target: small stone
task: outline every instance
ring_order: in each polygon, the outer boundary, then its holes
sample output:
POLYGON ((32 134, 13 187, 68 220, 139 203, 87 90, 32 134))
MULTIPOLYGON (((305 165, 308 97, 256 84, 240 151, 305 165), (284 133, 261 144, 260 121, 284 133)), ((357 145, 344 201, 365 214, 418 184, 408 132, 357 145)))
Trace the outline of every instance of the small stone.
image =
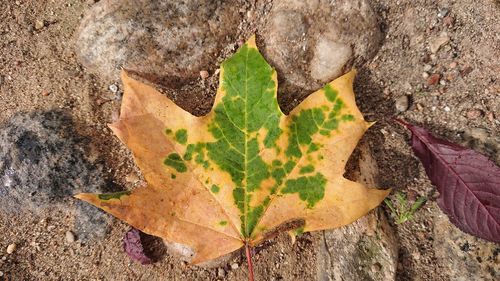
POLYGON ((448 106, 445 106, 444 109, 445 112, 450 112, 451 110, 452 109, 448 106))
POLYGON ((450 16, 447 16, 443 18, 443 23, 444 25, 449 27, 453 26, 454 22, 454 18, 450 16))
POLYGON ((0 272, 0 277, 3 277, 4 275, 4 274, 1 270, 0 272))
POLYGON ((435 73, 431 75, 427 78, 427 85, 430 86, 436 85, 439 82, 441 75, 437 73, 435 73))
POLYGON ((217 276, 221 278, 225 277, 226 273, 224 269, 222 268, 218 268, 217 272, 217 276))
POLYGON ((440 8, 438 11, 438 17, 443 18, 447 16, 450 11, 448 8, 440 8))
POLYGON ((483 114, 483 112, 481 110, 477 109, 473 109, 469 110, 466 114, 467 118, 472 119, 476 119, 482 116, 483 114))
POLYGON ((423 110, 423 106, 419 103, 417 103, 416 106, 418 111, 422 111, 423 110))
POLYGON ((443 79, 442 78, 439 82, 439 84, 444 86, 445 84, 446 86, 446 81, 443 79))
POLYGON ((424 67, 424 71, 428 72, 429 71, 433 68, 432 67, 430 64, 425 64, 424 67))
POLYGON ((449 64, 449 68, 452 69, 456 68, 458 64, 456 63, 458 62, 453 62, 449 64))
POLYGON ((36 20, 35 23, 35 29, 38 30, 42 29, 44 26, 45 25, 43 20, 36 20))
POLYGON ((427 72, 423 72, 422 75, 423 78, 426 79, 430 76, 429 75, 427 72))
POLYGON ((397 111, 402 112, 406 111, 408 109, 409 105, 409 97, 405 95, 403 95, 395 100, 395 107, 397 111))
POLYGON ((70 243, 70 244, 75 242, 76 239, 74 234, 72 233, 74 232, 68 231, 65 234, 66 242, 70 243))
POLYGON ((15 243, 11 243, 13 244, 8 245, 7 250, 7 254, 11 254, 16 250, 17 246, 15 243))
POLYGON ((442 46, 446 44, 450 41, 450 37, 445 33, 441 33, 441 35, 440 35, 429 42, 429 46, 431 53, 435 54, 442 46))
POLYGON ((200 71, 200 77, 203 79, 207 79, 209 76, 209 72, 205 70, 201 70, 203 71, 200 71))
POLYGON ((495 118, 495 116, 493 112, 489 112, 487 115, 487 117, 490 122, 494 122, 495 118))
POLYGON ((118 89, 118 86, 114 84, 112 84, 108 87, 109 89, 112 93, 117 93, 118 89))
POLYGON ((233 263, 232 265, 231 263, 231 268, 234 269, 238 269, 239 268, 239 264, 237 263, 233 263))

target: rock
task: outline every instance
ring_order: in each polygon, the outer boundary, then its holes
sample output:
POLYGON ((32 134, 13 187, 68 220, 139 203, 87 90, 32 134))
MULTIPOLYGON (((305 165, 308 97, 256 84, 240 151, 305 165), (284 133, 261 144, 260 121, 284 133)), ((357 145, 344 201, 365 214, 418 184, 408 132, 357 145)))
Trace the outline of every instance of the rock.
POLYGON ((353 66, 359 67, 374 56, 378 50, 382 37, 377 22, 376 16, 366 0, 341 0, 332 2, 324 0, 312 1, 304 1, 286 0, 275 2, 270 12, 265 26, 259 33, 264 43, 261 48, 266 58, 277 69, 280 82, 280 92, 286 93, 290 100, 303 97, 346 72, 353 66), (290 95, 299 92, 296 96, 290 95))
POLYGON ((7 254, 10 254, 14 253, 15 249, 16 251, 17 245, 14 243, 10 244, 9 244, 6 250, 7 254))
POLYGON ((232 269, 234 270, 239 268, 239 264, 237 263, 232 263, 231 266, 232 269))
POLYGON ((439 211, 439 214, 434 217, 434 244, 435 254, 439 266, 446 277, 446 280, 463 281, 476 280, 489 281, 500 280, 500 265, 498 262, 498 257, 500 250, 499 245, 472 236, 461 231, 456 227, 450 223, 446 215, 439 211))
POLYGON ((45 25, 43 20, 37 20, 36 19, 35 24, 34 26, 36 30, 39 30, 43 28, 44 26, 45 25))
POLYGON ((112 84, 109 86, 109 90, 113 93, 117 93, 118 91, 118 86, 116 84, 112 84))
POLYGON ((176 88, 198 77, 201 70, 214 70, 216 66, 214 62, 219 54, 225 46, 236 41, 236 35, 241 18, 238 11, 241 1, 236 0, 223 2, 206 0, 187 1, 105 0, 97 3, 91 7, 81 23, 75 37, 75 50, 81 62, 88 70, 110 80, 117 80, 122 67, 152 82, 164 86, 176 88))
POLYGON ((203 70, 201 71, 200 72, 200 76, 202 79, 206 79, 210 76, 209 75, 208 71, 203 70))
POLYGON ((450 10, 447 8, 440 8, 438 12, 438 17, 443 18, 447 16, 450 10))
POLYGON ((405 95, 404 95, 402 96, 401 96, 395 100, 395 107, 397 111, 402 112, 406 111, 408 109, 409 105, 409 97, 405 95))
MULTIPOLYGON (((335 230, 323 231, 323 242, 318 250, 318 259, 317 276, 319 281, 341 281, 376 280, 384 281, 395 280, 398 252, 397 240, 385 216, 381 210, 373 210, 369 213, 351 224, 335 230)), ((378 169, 367 145, 361 144, 360 148, 361 154, 358 173, 353 176, 357 181, 362 182, 370 186, 375 186, 378 169)))
POLYGON ((430 51, 434 54, 444 45, 448 43, 450 41, 450 37, 444 32, 437 37, 433 39, 429 42, 429 47, 430 51))
POLYGON ((218 268, 217 272, 217 276, 220 278, 221 278, 225 277, 226 273, 224 269, 222 268, 218 268))
MULTIPOLYGON (((38 213, 48 207, 58 207, 65 211, 70 209, 65 204, 69 203, 73 194, 80 192, 99 192, 110 186, 104 179, 101 165, 97 163, 91 163, 87 158, 85 153, 88 141, 75 131, 72 119, 69 115, 61 111, 48 111, 44 112, 20 113, 15 115, 7 122, 0 126, 0 210, 9 213, 17 213, 23 211, 38 213)), ((77 216, 75 223, 77 228, 85 227, 91 232, 99 232, 105 225, 93 223, 106 216, 96 208, 87 204, 81 208, 77 202, 77 216)))
POLYGON ((481 110, 477 109, 472 109, 468 111, 467 112, 466 114, 467 118, 471 119, 475 119, 480 118, 483 114, 483 112, 481 110))
POLYGON ((429 86, 432 86, 438 84, 439 81, 441 77, 441 75, 437 73, 435 73, 431 75, 427 78, 426 84, 429 86))
POLYGON ((76 239, 74 233, 70 231, 66 231, 65 236, 66 242, 72 244, 70 243, 74 243, 76 239))

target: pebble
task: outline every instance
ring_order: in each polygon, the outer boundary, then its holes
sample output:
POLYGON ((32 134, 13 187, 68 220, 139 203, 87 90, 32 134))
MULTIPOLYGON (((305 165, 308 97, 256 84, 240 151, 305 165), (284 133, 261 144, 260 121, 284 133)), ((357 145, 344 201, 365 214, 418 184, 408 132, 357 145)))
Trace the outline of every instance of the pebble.
POLYGON ((395 107, 397 111, 402 112, 406 111, 408 109, 409 105, 409 97, 405 95, 398 97, 395 101, 395 107))
POLYGON ((72 233, 74 232, 68 231, 65 234, 66 242, 70 243, 74 243, 76 239, 74 234, 72 233))
POLYGON ((448 8, 440 8, 438 11, 438 17, 443 18, 447 16, 450 11, 448 8))
POLYGON ((7 254, 12 254, 16 249, 17 245, 15 243, 11 243, 13 244, 8 245, 7 250, 7 254))
POLYGON ((430 76, 429 75, 427 72, 423 72, 422 75, 423 78, 426 79, 430 76))
POLYGON ((202 79, 206 79, 210 76, 209 75, 208 71, 204 70, 203 70, 201 71, 200 72, 200 76, 202 79))
POLYGON ((109 86, 109 90, 113 93, 117 93, 118 89, 118 86, 114 84, 112 84, 109 86))
POLYGON ((456 68, 458 66, 457 62, 453 62, 449 64, 449 68, 452 69, 456 68))
POLYGON ((218 268, 218 269, 217 273, 218 277, 222 278, 225 277, 226 273, 224 269, 222 268, 218 268))
POLYGON ((483 114, 483 112, 481 110, 477 109, 473 109, 469 110, 466 114, 467 118, 472 119, 476 119, 482 116, 483 114))
POLYGON ((233 263, 232 265, 231 263, 231 268, 234 269, 238 269, 239 268, 239 264, 237 263, 233 263))
POLYGON ((448 106, 445 106, 444 109, 445 112, 450 112, 451 110, 452 109, 448 106))
POLYGON ((439 82, 441 75, 437 73, 435 73, 431 75, 427 78, 427 85, 430 86, 435 85, 439 82))
POLYGON ((430 64, 425 64, 424 67, 424 71, 428 72, 429 71, 433 68, 432 67, 430 64))
POLYGON ((449 27, 452 27, 454 23, 455 20, 454 19, 452 16, 447 16, 443 18, 443 24, 449 27))
POLYGON ((495 120, 495 116, 493 112, 489 112, 487 115, 487 117, 490 122, 494 122, 495 120))
POLYGON ((429 46, 431 53, 435 54, 442 46, 446 44, 450 41, 450 37, 445 33, 443 32, 437 37, 433 39, 429 42, 429 46))
POLYGON ((34 26, 36 30, 39 30, 43 28, 44 26, 44 21, 42 20, 36 20, 35 22, 35 26, 34 26))

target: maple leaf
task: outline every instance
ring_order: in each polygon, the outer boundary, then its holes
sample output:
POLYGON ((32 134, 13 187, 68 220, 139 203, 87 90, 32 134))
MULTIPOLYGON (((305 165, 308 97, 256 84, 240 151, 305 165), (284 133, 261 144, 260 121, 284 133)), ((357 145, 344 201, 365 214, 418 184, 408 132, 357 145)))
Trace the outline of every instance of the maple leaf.
POLYGON ((277 73, 260 54, 253 37, 221 65, 219 86, 213 110, 205 116, 197 117, 185 111, 153 88, 133 79, 122 71, 124 94, 119 121, 109 126, 113 131, 130 149, 148 184, 131 192, 108 194, 80 194, 76 196, 104 210, 144 232, 170 241, 187 245, 195 254, 191 262, 198 263, 217 258, 247 245, 256 246, 285 223, 300 222, 301 232, 335 228, 351 223, 381 203, 389 191, 368 188, 343 177, 345 165, 356 144, 369 126, 356 106, 352 86, 355 73, 351 72, 330 83, 304 100, 287 116, 282 113, 277 102, 277 73))

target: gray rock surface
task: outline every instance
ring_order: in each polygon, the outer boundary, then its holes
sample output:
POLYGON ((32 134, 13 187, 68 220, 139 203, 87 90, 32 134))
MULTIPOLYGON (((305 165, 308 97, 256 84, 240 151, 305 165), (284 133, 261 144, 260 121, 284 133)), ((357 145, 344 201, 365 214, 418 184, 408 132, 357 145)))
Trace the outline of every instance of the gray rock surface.
POLYGON ((371 8, 367 0, 316 0, 312 1, 284 0, 275 2, 270 12, 265 28, 259 32, 264 41, 263 52, 272 65, 277 68, 280 82, 281 91, 288 93, 300 92, 295 96, 301 98, 303 94, 307 94, 346 72, 353 66, 358 67, 375 55, 381 42, 382 36, 378 26, 376 15, 371 8))
MULTIPOLYGON (((90 192, 100 192, 106 185, 100 164, 90 162, 85 156, 86 140, 75 131, 72 119, 66 114, 60 111, 43 112, 21 113, 14 116, 6 123, 0 126, 0 210, 9 213, 17 213, 23 211, 38 213, 49 207, 61 207, 65 212, 73 194, 83 191, 90 192)), ((75 232, 80 238, 85 239, 91 236, 103 237, 106 227, 106 215, 94 207, 78 202, 76 206, 75 232)))
POLYGON ((489 281, 500 280, 500 245, 477 238, 463 232, 450 223, 446 215, 442 213, 434 217, 434 241, 435 255, 439 264, 443 267, 443 271, 447 274, 448 280, 457 281, 463 281, 476 280, 489 281))
MULTIPOLYGON (((381 209, 376 209, 349 225, 333 230, 323 231, 323 243, 320 244, 317 270, 318 281, 339 281, 378 280, 382 281, 395 280, 398 254, 398 243, 393 231, 381 209)), ((362 182, 368 186, 375 186, 378 169, 367 145, 361 144, 360 149, 359 169, 353 176, 357 181, 362 182)))
POLYGON ((238 1, 218 1, 202 0, 190 1, 104 0, 93 5, 82 21, 75 37, 75 50, 81 62, 89 70, 100 75, 105 79, 116 80, 122 67, 135 73, 151 82, 165 86, 176 88, 191 79, 198 78, 202 70, 214 70, 217 56, 227 44, 236 42, 235 37, 240 20, 238 1))

